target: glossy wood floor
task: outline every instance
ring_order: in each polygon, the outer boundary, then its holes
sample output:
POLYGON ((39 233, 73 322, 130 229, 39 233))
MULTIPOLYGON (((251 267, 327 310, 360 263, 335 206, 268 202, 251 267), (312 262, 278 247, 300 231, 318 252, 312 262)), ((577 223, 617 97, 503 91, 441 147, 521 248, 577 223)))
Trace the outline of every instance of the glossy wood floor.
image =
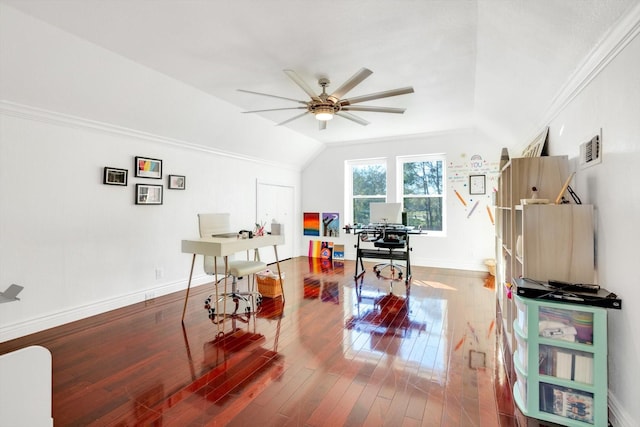
POLYGON ((211 323, 204 308, 205 298, 214 291, 210 284, 192 290, 183 327, 181 320, 184 291, 0 344, 0 354, 36 343, 49 349, 53 356, 53 415, 56 426, 432 426, 517 426, 517 422, 499 343, 501 339, 491 275, 480 273, 415 267, 408 296, 403 282, 393 282, 375 276, 369 268, 357 287, 353 279, 354 261, 321 264, 302 257, 280 263, 285 274, 286 305, 279 299, 265 299, 258 315, 225 320, 223 325, 211 323))

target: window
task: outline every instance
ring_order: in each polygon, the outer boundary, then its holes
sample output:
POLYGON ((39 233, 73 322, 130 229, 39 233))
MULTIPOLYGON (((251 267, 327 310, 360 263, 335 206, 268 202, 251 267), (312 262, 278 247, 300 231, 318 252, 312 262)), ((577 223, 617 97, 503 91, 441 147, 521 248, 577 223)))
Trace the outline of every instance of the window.
POLYGON ((352 224, 369 224, 369 204, 373 202, 386 202, 387 186, 387 167, 385 159, 374 159, 370 160, 347 161, 345 170, 347 174, 346 184, 351 187, 345 193, 349 199, 347 205, 351 209, 351 213, 347 213, 347 218, 351 218, 352 224))
POLYGON ((430 231, 444 231, 444 193, 443 189, 445 180, 444 174, 445 155, 422 155, 424 156, 398 157, 398 193, 402 199, 403 209, 407 216, 407 225, 430 231))

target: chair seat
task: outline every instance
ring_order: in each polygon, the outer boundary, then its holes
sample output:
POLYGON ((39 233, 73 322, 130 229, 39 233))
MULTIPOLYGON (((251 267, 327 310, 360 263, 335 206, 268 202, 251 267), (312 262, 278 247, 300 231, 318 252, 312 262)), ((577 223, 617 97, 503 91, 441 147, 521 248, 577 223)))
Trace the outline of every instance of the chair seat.
POLYGON ((252 261, 234 260, 229 263, 228 269, 230 274, 236 277, 243 277, 252 274, 254 274, 267 269, 267 264, 263 262, 257 261, 252 261))
POLYGON ((397 241, 380 239, 374 242, 374 246, 379 248, 394 249, 403 249, 405 246, 405 241, 403 240, 397 241))

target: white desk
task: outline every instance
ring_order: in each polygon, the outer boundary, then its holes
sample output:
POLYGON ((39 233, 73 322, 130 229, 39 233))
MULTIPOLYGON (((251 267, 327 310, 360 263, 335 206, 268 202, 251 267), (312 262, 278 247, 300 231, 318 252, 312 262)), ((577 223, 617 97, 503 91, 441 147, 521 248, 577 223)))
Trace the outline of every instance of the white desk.
MULTIPOLYGON (((233 237, 210 237, 182 240, 181 248, 183 253, 189 253, 193 255, 187 290, 185 297, 182 320, 184 319, 192 278, 196 255, 219 257, 223 257, 225 261, 225 287, 228 273, 228 256, 238 252, 253 250, 263 247, 273 246, 280 282, 282 287, 281 271, 277 251, 277 245, 284 244, 284 236, 280 235, 268 235, 244 239, 233 237)), ((284 289, 282 297, 284 303, 284 289)), ((215 274, 217 278, 217 270, 215 274)))

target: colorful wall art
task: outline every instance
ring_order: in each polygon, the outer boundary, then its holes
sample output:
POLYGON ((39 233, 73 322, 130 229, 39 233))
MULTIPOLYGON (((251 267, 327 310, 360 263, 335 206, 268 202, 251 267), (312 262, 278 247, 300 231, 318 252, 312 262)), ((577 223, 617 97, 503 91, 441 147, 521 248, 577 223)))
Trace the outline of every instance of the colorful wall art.
POLYGON ((492 207, 494 194, 497 190, 497 182, 499 174, 499 163, 492 161, 490 162, 484 159, 478 154, 474 154, 468 159, 463 155, 461 159, 450 161, 447 168, 447 179, 450 189, 458 201, 455 205, 464 210, 468 219, 480 215, 482 211, 486 211, 486 218, 493 226, 494 222, 492 207))
POLYGON ((339 217, 339 213, 322 213, 323 231, 323 236, 330 237, 339 237, 340 225, 339 217))
POLYGON ((309 245, 308 257, 311 258, 329 259, 330 261, 333 257, 333 242, 311 241, 310 240, 309 245))
POLYGON ((311 213, 305 212, 303 215, 303 228, 305 236, 320 236, 320 213, 311 213))
POLYGON ((336 259, 344 259, 344 245, 342 244, 335 244, 333 248, 333 258, 336 259))

